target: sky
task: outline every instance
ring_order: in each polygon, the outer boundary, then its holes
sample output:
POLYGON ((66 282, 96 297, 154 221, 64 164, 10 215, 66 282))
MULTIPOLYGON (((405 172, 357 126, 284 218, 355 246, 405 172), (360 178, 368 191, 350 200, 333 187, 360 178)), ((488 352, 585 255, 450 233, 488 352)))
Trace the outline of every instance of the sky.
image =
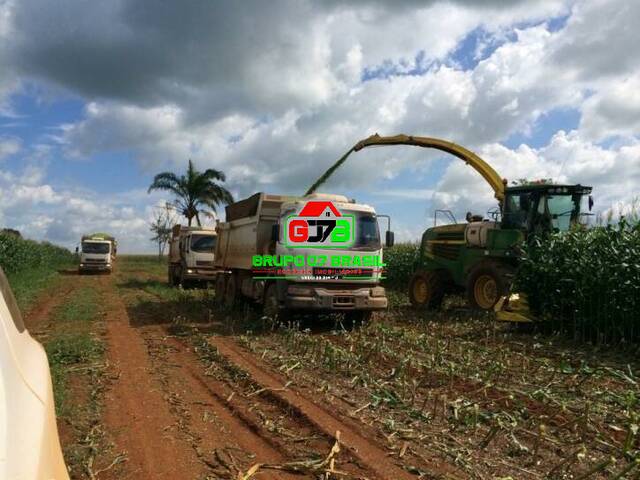
MULTIPOLYGON (((18 229, 25 236, 74 248, 83 232, 106 231, 117 236, 122 253, 155 252, 148 224, 170 195, 146 191, 156 173, 168 170, 181 173, 191 158, 198 169, 216 168, 227 174, 226 186, 238 200, 259 191, 278 194, 302 194, 323 171, 359 140, 375 133, 390 135, 401 133, 445 138, 477 152, 508 180, 545 178, 594 186, 595 211, 625 212, 640 193, 640 2, 624 0, 550 1, 537 0, 435 1, 350 0, 190 1, 112 0, 106 3, 83 0, 0 0, 0 226, 18 229)), ((343 194, 374 206, 379 214, 390 214, 397 241, 416 240, 433 221, 435 209, 451 209, 459 220, 470 210, 482 215, 495 206, 492 191, 477 173, 456 158, 435 151, 403 146, 368 149, 353 155, 321 190, 343 194)))

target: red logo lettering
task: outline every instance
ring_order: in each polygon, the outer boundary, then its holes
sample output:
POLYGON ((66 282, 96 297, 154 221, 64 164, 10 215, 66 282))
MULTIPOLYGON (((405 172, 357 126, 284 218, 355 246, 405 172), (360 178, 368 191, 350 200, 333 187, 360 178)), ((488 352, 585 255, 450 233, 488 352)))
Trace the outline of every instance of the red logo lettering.
POLYGON ((307 241, 309 236, 308 231, 308 226, 307 221, 299 219, 294 219, 289 222, 288 229, 289 241, 299 243, 307 241))

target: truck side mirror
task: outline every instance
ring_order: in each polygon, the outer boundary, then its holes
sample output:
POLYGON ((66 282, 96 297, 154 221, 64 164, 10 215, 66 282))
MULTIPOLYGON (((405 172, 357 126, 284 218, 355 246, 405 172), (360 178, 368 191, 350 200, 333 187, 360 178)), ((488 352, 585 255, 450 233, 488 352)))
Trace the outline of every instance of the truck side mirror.
POLYGON ((271 228, 271 240, 275 242, 279 242, 279 234, 280 230, 279 228, 279 224, 273 224, 271 228))
POLYGON ((386 247, 392 247, 394 244, 394 233, 393 231, 387 230, 386 232, 386 236, 385 241, 386 247))
POLYGON ((79 252, 79 248, 77 245, 75 248, 75 253, 78 254, 79 252))
POLYGON ((589 195, 588 200, 588 207, 589 211, 591 211, 594 204, 594 200, 592 196, 593 195, 589 195))

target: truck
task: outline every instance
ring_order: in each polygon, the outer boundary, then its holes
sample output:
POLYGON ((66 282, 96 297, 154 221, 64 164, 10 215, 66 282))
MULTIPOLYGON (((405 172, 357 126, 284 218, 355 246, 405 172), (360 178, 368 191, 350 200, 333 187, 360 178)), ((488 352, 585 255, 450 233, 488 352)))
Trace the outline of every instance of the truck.
POLYGON ((194 226, 190 227, 177 224, 173 226, 169 247, 168 270, 168 283, 172 286, 211 282, 215 280, 216 270, 214 266, 215 251, 217 242, 217 234, 214 227, 194 226))
MULTIPOLYGON (((382 272, 382 249, 377 216, 374 207, 354 202, 341 195, 316 194, 303 197, 257 193, 250 197, 226 206, 226 221, 217 225, 218 239, 214 264, 219 270, 215 286, 216 299, 229 309, 241 301, 261 304, 265 316, 284 318, 291 312, 342 313, 348 322, 363 322, 368 320, 375 311, 386 309, 388 304, 385 289, 380 284, 382 272), (348 246, 314 246, 307 243, 297 247, 286 240, 286 228, 293 228, 291 218, 313 209, 320 210, 312 213, 326 223, 332 222, 318 215, 341 215, 355 227, 352 244, 348 246), (349 261, 366 258, 370 259, 369 266, 344 265, 349 261)), ((315 216, 297 218, 296 222, 304 222, 307 217, 313 225, 318 223, 315 216)), ((393 232, 387 230, 386 245, 393 245, 393 232)))
MULTIPOLYGON (((83 235, 81 239, 81 246, 79 252, 79 273, 92 272, 101 272, 112 273, 113 266, 117 251, 117 241, 113 236, 103 233, 92 233, 94 234, 83 235)), ((76 248, 77 253, 79 248, 76 248)))

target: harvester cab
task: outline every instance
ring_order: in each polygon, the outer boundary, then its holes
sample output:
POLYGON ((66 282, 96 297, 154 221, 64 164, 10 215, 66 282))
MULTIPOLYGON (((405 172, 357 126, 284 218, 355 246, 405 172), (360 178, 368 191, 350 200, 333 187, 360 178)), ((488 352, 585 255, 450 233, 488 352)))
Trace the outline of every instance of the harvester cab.
POLYGON ((506 188, 502 209, 501 227, 505 229, 518 229, 523 231, 526 235, 565 231, 569 230, 572 226, 582 224, 586 216, 591 214, 583 210, 590 211, 593 205, 593 201, 590 195, 592 188, 579 185, 559 185, 543 182, 536 182, 506 188))
MULTIPOLYGON (((499 207, 493 210, 492 220, 469 213, 466 222, 430 227, 423 234, 418 256, 414 265, 414 272, 409 283, 409 299, 414 307, 427 309, 440 307, 446 294, 465 290, 469 305, 474 309, 487 310, 526 305, 526 299, 510 301, 512 281, 521 256, 523 242, 530 236, 568 230, 572 226, 581 222, 592 206, 591 187, 579 185, 558 185, 547 181, 527 182, 510 187, 487 162, 471 151, 457 144, 436 138, 401 135, 382 137, 376 134, 357 143, 326 171, 308 190, 307 194, 313 193, 352 153, 371 146, 408 145, 441 150, 459 158, 479 173, 492 188, 499 207), (589 204, 584 207, 585 199, 589 204)), ((521 310, 518 314, 501 312, 497 317, 502 320, 523 321, 528 318, 521 310)))

